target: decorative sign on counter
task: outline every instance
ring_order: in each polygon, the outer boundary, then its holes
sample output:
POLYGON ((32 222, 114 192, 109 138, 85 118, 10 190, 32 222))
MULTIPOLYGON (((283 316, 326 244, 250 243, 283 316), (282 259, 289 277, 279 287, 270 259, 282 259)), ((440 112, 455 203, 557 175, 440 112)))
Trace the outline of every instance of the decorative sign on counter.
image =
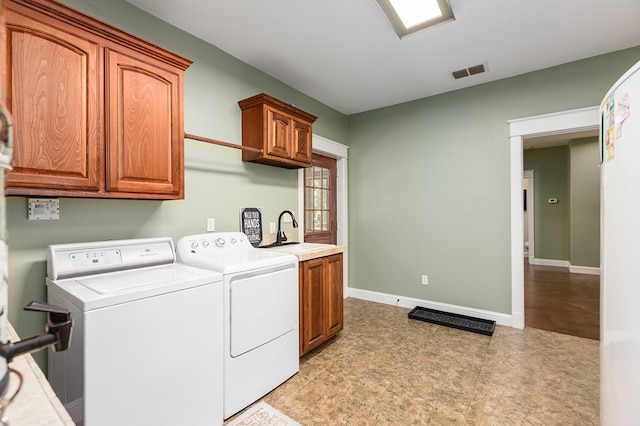
POLYGON ((240 219, 241 231, 246 234, 250 243, 255 247, 259 246, 262 241, 262 233, 261 210, 257 208, 241 208, 240 215, 240 219))

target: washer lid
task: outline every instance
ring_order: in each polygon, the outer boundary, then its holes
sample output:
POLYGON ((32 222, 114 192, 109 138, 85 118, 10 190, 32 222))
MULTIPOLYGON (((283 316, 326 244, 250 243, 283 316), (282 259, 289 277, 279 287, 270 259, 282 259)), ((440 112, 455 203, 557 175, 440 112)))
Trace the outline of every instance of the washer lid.
POLYGON ((134 292, 140 289, 160 286, 169 285, 175 282, 185 282, 195 278, 192 273, 179 268, 167 267, 160 268, 148 268, 140 270, 130 270, 125 273, 117 274, 117 279, 113 279, 115 274, 107 274, 77 278, 76 281, 91 290, 103 295, 127 293, 134 292))
POLYGON ((222 274, 207 270, 176 263, 177 264, 162 265, 66 279, 60 280, 55 280, 46 279, 49 289, 63 295, 84 311, 105 307, 184 290, 203 285, 222 282, 222 274))

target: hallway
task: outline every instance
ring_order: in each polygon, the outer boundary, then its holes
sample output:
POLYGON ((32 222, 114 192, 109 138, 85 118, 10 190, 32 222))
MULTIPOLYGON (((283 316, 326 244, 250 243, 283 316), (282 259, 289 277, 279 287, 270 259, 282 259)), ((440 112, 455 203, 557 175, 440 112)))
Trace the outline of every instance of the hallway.
POLYGON ((600 332, 599 310, 600 306, 600 277, 595 275, 571 273, 565 268, 531 265, 525 260, 524 270, 525 292, 525 327, 547 330, 579 337, 599 340, 600 332))

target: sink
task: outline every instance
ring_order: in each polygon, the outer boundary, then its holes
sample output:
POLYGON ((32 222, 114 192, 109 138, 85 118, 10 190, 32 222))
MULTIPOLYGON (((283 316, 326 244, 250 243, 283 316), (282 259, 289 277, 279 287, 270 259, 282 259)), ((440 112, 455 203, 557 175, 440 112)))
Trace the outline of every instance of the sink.
POLYGON ((256 247, 258 248, 271 248, 283 246, 296 244, 300 244, 300 242, 296 242, 298 241, 294 242, 283 242, 279 244, 275 243, 275 242, 267 245, 261 246, 256 247))

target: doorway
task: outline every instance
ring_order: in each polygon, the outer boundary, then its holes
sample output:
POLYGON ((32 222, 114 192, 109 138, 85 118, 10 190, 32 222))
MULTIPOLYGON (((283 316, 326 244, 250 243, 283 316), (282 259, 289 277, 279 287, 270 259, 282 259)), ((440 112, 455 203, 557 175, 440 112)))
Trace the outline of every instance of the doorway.
POLYGON ((523 140, 528 137, 563 134, 587 130, 597 130, 600 124, 599 113, 599 106, 518 119, 509 121, 510 131, 510 177, 511 187, 510 191, 511 199, 511 271, 512 293, 512 328, 524 328, 525 322, 524 299, 524 262, 523 201, 523 140))

